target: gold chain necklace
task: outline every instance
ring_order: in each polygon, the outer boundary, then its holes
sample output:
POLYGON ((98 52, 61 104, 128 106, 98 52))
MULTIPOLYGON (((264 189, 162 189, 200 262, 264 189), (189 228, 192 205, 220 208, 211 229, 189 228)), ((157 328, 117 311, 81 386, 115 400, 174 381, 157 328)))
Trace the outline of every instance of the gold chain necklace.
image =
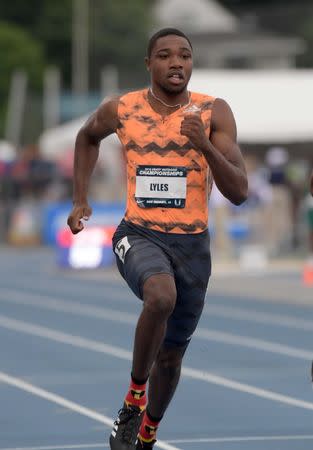
POLYGON ((149 88, 150 93, 154 99, 155 99, 165 106, 169 108, 178 108, 176 107, 182 108, 184 106, 189 106, 191 99, 190 92, 188 92, 188 103, 185 105, 184 105, 180 103, 175 105, 170 105, 166 103, 161 99, 155 95, 152 89, 153 88, 149 88))

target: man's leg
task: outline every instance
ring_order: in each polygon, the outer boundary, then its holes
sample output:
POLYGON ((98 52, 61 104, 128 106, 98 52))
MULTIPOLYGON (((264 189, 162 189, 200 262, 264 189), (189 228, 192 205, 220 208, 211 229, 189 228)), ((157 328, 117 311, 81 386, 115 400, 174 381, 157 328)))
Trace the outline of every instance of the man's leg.
POLYGON ((209 236, 206 232, 200 235, 179 236, 168 237, 168 242, 171 247, 177 297, 175 308, 167 320, 165 339, 152 368, 149 378, 149 395, 147 408, 143 416, 138 438, 137 450, 151 449, 156 439, 156 432, 163 415, 172 399, 179 381, 183 356, 200 319, 203 308, 206 291, 211 269, 209 236))
POLYGON ((162 417, 164 414, 174 394, 180 378, 182 362, 183 356, 185 352, 185 348, 176 347, 170 348, 162 347, 156 359, 150 374, 149 381, 149 413, 154 417, 162 417))
POLYGON ((143 296, 143 308, 138 321, 135 334, 131 382, 124 403, 124 407, 120 410, 118 419, 115 423, 110 439, 111 450, 133 450, 142 417, 141 411, 144 409, 146 397, 145 392, 145 385, 154 361, 156 358, 165 336, 167 323, 169 317, 174 309, 176 301, 176 291, 175 282, 173 276, 168 274, 162 274, 150 275, 144 283, 142 288, 143 296))
POLYGON ((179 381, 183 356, 185 352, 186 347, 175 347, 169 348, 162 346, 154 363, 149 378, 149 400, 148 405, 143 417, 142 423, 140 428, 137 449, 152 448, 155 439, 158 426, 174 394, 179 381))
POLYGON ((150 370, 165 337, 167 321, 174 309, 176 301, 176 290, 174 278, 170 275, 166 274, 157 274, 149 277, 145 282, 143 286, 143 309, 139 318, 136 329, 134 347, 132 370, 133 377, 137 379, 143 380, 148 378, 150 370))

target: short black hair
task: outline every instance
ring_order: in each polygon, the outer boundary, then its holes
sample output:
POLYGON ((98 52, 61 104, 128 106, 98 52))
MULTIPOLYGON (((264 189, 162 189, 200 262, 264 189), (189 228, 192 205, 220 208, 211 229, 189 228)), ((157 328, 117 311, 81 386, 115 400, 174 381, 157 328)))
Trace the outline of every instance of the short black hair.
POLYGON ((147 56, 150 58, 153 48, 156 42, 159 38, 164 37, 170 35, 175 35, 180 36, 186 39, 190 45, 191 49, 193 48, 190 39, 181 31, 175 28, 164 28, 153 34, 148 43, 147 52, 147 56))

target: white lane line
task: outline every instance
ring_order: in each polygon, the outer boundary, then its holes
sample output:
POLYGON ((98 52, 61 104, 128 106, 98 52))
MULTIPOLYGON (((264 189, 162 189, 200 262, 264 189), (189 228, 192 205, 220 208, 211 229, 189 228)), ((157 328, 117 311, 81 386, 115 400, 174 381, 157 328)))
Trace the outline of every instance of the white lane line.
MULTIPOLYGON (((212 438, 182 439, 171 439, 166 442, 172 444, 195 443, 217 443, 246 442, 269 441, 288 441, 309 440, 313 440, 313 435, 284 435, 280 436, 244 436, 212 438)), ((108 444, 98 443, 93 444, 78 444, 59 446, 51 446, 29 447, 7 448, 0 448, 0 450, 71 450, 80 449, 101 448, 105 448, 110 446, 108 444)))
MULTIPOLYGON (((105 301, 111 301, 124 304, 141 305, 141 301, 129 290, 129 292, 125 292, 123 291, 119 292, 114 288, 111 287, 99 288, 96 295, 90 295, 90 290, 86 289, 87 286, 81 286, 77 285, 76 288, 84 298, 87 304, 90 305, 89 299, 93 299, 95 303, 102 303, 105 301)), ((15 288, 11 288, 1 287, 0 294, 3 298, 4 301, 7 296, 13 295, 12 296, 17 299, 22 295, 25 294, 26 298, 31 300, 33 298, 37 299, 42 298, 45 300, 53 300, 59 298, 68 299, 68 294, 73 295, 73 286, 65 286, 69 289, 64 289, 62 285, 62 292, 55 292, 55 289, 51 290, 55 295, 53 296, 38 292, 37 286, 35 290, 33 285, 28 288, 23 285, 17 289, 15 288), (30 290, 34 288, 34 291, 30 290)))
POLYGON ((222 343, 229 345, 233 345, 245 347, 287 356, 303 360, 310 361, 313 359, 313 351, 302 349, 301 348, 288 346, 277 343, 259 339, 248 336, 242 336, 229 333, 221 332, 214 330, 209 330, 199 327, 194 334, 194 337, 222 343))
POLYGON ((99 444, 80 444, 52 446, 40 446, 32 447, 4 448, 0 448, 0 450, 71 450, 78 449, 103 448, 108 448, 110 444, 97 443, 99 444))
POLYGON ((167 442, 178 444, 189 443, 214 443, 237 442, 242 442, 265 441, 288 441, 309 440, 313 440, 313 435, 287 435, 283 436, 253 436, 233 437, 211 438, 184 439, 172 439, 167 442))
POLYGON ((68 400, 61 396, 57 395, 33 385, 18 378, 9 375, 3 372, 0 372, 0 382, 10 385, 54 403, 71 410, 84 416, 88 417, 109 427, 113 427, 113 420, 106 416, 88 408, 82 406, 74 402, 68 400))
POLYGON ((114 321, 126 324, 133 324, 138 320, 138 315, 120 311, 113 309, 88 305, 83 305, 77 302, 69 300, 64 301, 54 297, 45 295, 24 293, 23 292, 0 288, 0 302, 14 303, 22 305, 38 307, 38 308, 60 312, 63 312, 82 316, 114 321))
MULTIPOLYGON (((137 323, 138 315, 113 309, 82 305, 72 301, 64 301, 48 296, 24 294, 4 289, 0 289, 1 301, 25 305, 50 310, 99 319, 112 321, 129 325, 134 325, 137 323)), ((273 353, 308 361, 313 360, 313 352, 309 350, 288 346, 278 343, 259 339, 248 336, 242 336, 218 331, 213 329, 209 330, 199 326, 194 334, 195 338, 223 343, 229 345, 234 345, 273 353)))
POLYGON ((214 384, 225 387, 245 393, 251 394, 255 396, 278 402, 289 405, 313 411, 313 403, 307 402, 288 396, 276 393, 276 392, 259 388, 254 386, 243 383, 237 382, 227 378, 215 375, 205 371, 200 371, 192 368, 184 367, 182 371, 184 376, 214 384))
MULTIPOLYGON (((6 317, 0 314, 0 325, 4 328, 44 338, 82 348, 107 354, 114 357, 128 361, 132 361, 132 353, 119 347, 106 345, 99 342, 68 334, 44 327, 29 323, 24 322, 6 317)), ((292 397, 279 394, 273 391, 263 389, 243 383, 237 382, 227 378, 215 375, 207 371, 199 370, 184 366, 182 370, 182 375, 186 377, 229 388, 238 391, 250 394, 262 398, 308 410, 313 410, 313 403, 303 401, 292 397)))
POLYGON ((237 307, 231 307, 212 304, 208 304, 204 309, 204 314, 210 316, 221 317, 233 320, 237 320, 241 321, 245 320, 267 325, 272 325, 296 329, 304 331, 313 331, 313 321, 304 319, 295 318, 291 316, 260 312, 255 310, 249 311, 243 308, 237 307))
POLYGON ((132 352, 123 349, 119 347, 113 346, 78 336, 65 333, 45 327, 30 323, 13 319, 0 315, 0 326, 12 330, 43 338, 62 343, 69 344, 73 346, 110 355, 121 359, 128 360, 132 360, 132 352))
MULTIPOLYGON (((106 416, 95 411, 80 405, 65 398, 55 394, 24 381, 22 379, 14 377, 3 372, 0 372, 0 381, 9 385, 17 388, 61 406, 71 410, 77 413, 87 417, 110 427, 114 426, 113 425, 113 420, 106 416)), ((178 447, 168 444, 165 442, 158 440, 156 446, 165 450, 180 450, 178 447)))

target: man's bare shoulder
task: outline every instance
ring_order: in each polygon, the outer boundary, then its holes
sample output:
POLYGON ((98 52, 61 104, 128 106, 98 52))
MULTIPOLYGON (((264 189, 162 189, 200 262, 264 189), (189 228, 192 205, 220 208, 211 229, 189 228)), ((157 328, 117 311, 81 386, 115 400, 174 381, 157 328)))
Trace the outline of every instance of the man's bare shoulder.
POLYGON ((226 113, 227 114, 232 113, 231 107, 230 106, 227 102, 227 101, 222 98, 216 97, 213 106, 213 113, 217 115, 222 115, 226 113))
POLYGON ((115 96, 113 97, 105 98, 101 103, 98 108, 96 112, 98 116, 98 118, 102 118, 111 117, 113 118, 118 116, 118 107, 120 102, 121 96, 115 96))
POLYGON ((109 98, 105 98, 98 108, 97 113, 100 119, 107 117, 118 118, 119 110, 123 107, 127 107, 128 104, 136 103, 136 101, 142 101, 142 94, 145 90, 138 90, 136 91, 131 91, 124 93, 120 95, 113 96, 109 98))
POLYGON ((233 113, 231 108, 229 104, 224 99, 220 98, 216 98, 213 105, 212 114, 212 128, 216 130, 227 128, 235 128, 235 121, 233 113))
POLYGON ((115 96, 113 97, 104 99, 94 113, 90 115, 85 123, 82 128, 82 132, 95 139, 96 140, 100 140, 113 133, 117 130, 119 122, 118 117, 118 108, 120 100, 120 96, 115 96))

